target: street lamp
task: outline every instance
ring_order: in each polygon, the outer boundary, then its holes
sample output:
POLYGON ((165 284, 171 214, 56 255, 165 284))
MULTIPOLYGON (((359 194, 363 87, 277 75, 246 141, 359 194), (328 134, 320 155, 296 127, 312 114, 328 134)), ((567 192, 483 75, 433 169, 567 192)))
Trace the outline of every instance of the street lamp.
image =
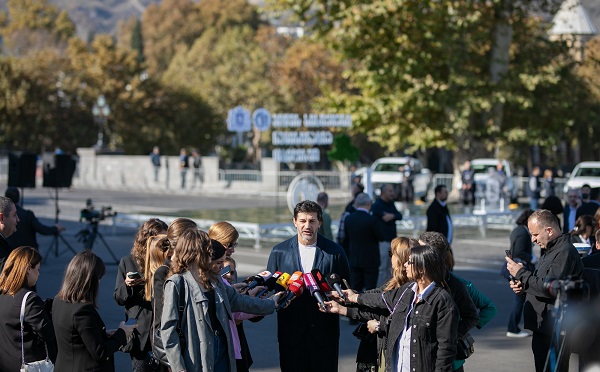
POLYGON ((98 126, 98 133, 97 142, 95 146, 96 150, 102 150, 104 147, 104 141, 103 136, 104 128, 107 124, 108 118, 111 112, 110 108, 106 102, 104 95, 100 95, 92 108, 92 112, 95 121, 98 126))

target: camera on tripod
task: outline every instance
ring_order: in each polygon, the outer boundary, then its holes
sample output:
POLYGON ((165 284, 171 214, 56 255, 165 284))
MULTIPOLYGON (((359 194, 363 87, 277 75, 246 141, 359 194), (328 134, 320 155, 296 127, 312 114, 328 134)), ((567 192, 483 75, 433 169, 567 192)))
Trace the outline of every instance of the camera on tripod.
POLYGON ((89 223, 97 223, 103 220, 107 217, 115 216, 118 212, 113 211, 111 206, 102 206, 100 210, 96 210, 93 203, 92 199, 87 199, 86 203, 86 207, 80 211, 80 221, 86 221, 89 223))
POLYGON ((570 276, 566 279, 562 280, 551 278, 544 281, 543 287, 546 294, 555 299, 559 294, 564 301, 571 300, 579 302, 584 301, 588 301, 590 297, 590 288, 587 282, 582 279, 580 279, 570 276))

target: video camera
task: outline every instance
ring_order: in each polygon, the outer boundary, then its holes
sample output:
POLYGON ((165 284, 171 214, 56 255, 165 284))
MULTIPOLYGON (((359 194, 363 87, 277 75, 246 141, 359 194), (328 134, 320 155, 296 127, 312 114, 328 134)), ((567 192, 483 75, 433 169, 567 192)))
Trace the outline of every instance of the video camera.
POLYGON ((563 301, 572 300, 579 302, 584 301, 588 301, 590 297, 590 288, 588 284, 585 280, 576 278, 571 276, 566 279, 562 280, 551 278, 544 281, 543 287, 546 294, 555 299, 560 294, 563 301))
POLYGON ((80 222, 85 220, 90 223, 97 223, 103 220, 107 217, 115 216, 118 212, 113 211, 111 206, 102 206, 100 210, 96 210, 93 203, 92 199, 87 199, 86 203, 86 207, 80 211, 80 222))

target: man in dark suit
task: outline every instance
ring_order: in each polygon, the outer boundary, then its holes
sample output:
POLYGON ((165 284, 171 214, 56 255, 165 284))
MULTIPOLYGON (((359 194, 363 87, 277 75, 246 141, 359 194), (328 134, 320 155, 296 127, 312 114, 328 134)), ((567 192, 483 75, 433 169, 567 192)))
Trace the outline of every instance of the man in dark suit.
POLYGON ((17 225, 19 221, 15 205, 9 198, 0 196, 0 271, 2 270, 5 262, 12 249, 12 248, 7 239, 10 236, 17 230, 17 225))
POLYGON ((19 205, 20 197, 19 190, 15 187, 9 187, 5 192, 5 196, 12 200, 16 207, 18 217, 20 222, 18 230, 7 239, 11 247, 30 246, 39 249, 39 245, 36 238, 36 233, 39 233, 43 235, 57 235, 65 229, 59 224, 52 226, 45 225, 40 222, 32 211, 24 209, 19 205))
POLYGON ((397 237, 397 230, 396 221, 401 220, 403 216, 397 209, 395 205, 396 193, 394 186, 390 184, 383 184, 380 189, 380 196, 373 204, 371 208, 371 213, 376 219, 383 234, 384 239, 379 242, 379 247, 380 263, 377 284, 378 287, 387 282, 391 277, 391 261, 389 258, 389 252, 391 249, 391 241, 397 237))
MULTIPOLYGON (((592 254, 582 258, 582 261, 584 268, 600 269, 600 253, 595 253, 593 254, 592 254)), ((595 234, 595 244, 596 252, 600 251, 600 229, 598 229, 595 234)))
MULTIPOLYGON (((583 204, 577 211, 577 218, 583 215, 589 215, 594 216, 596 212, 600 206, 600 188, 594 187, 596 188, 591 188, 589 201, 583 204)), ((583 186, 582 188, 582 194, 583 192, 583 186)))
POLYGON ((575 225, 576 219, 579 213, 578 211, 582 204, 581 199, 581 195, 579 189, 569 189, 567 193, 567 204, 564 208, 563 213, 564 218, 563 225, 563 233, 568 233, 573 229, 575 225))
POLYGON ((383 234, 375 217, 370 214, 371 200, 367 194, 361 193, 356 196, 355 204, 356 208, 355 212, 346 217, 345 226, 345 234, 349 241, 349 260, 351 273, 350 282, 352 289, 360 291, 376 288, 380 262, 379 251, 379 242, 384 240, 383 234))
MULTIPOLYGON (((306 290, 302 295, 296 298, 284 309, 278 311, 278 335, 281 371, 286 372, 294 371, 303 372, 338 371, 339 339, 339 322, 338 315, 319 312, 318 303, 306 290)), ((317 232, 322 222, 322 211, 319 205, 312 201, 304 201, 297 204, 294 210, 293 223, 297 230, 297 235, 275 246, 272 250, 268 261, 267 270, 291 273, 298 271, 306 273, 318 268, 323 274, 336 273, 343 278, 349 278, 348 260, 341 246, 321 236, 317 232)))
POLYGON ((435 198, 427 210, 426 214, 427 216, 427 226, 426 231, 431 231, 438 232, 444 235, 450 244, 452 243, 453 233, 453 227, 449 211, 447 205, 448 191, 445 185, 438 185, 434 190, 435 198))

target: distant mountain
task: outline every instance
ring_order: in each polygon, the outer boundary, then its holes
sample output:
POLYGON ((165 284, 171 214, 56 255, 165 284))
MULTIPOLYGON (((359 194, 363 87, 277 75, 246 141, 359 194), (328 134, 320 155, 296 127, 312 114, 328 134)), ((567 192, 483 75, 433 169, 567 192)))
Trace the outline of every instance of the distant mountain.
MULTIPOLYGON (((79 36, 85 40, 92 33, 103 33, 116 34, 117 27, 119 20, 125 20, 132 16, 140 16, 146 7, 154 3, 160 3, 162 0, 48 0, 52 3, 67 11, 77 26, 77 32, 79 36)), ((587 10, 598 29, 600 30, 600 1, 596 0, 580 0, 587 10)), ((265 4, 263 0, 249 0, 250 3, 260 6, 265 4)), ((0 0, 0 8, 6 9, 6 0, 0 0)))

